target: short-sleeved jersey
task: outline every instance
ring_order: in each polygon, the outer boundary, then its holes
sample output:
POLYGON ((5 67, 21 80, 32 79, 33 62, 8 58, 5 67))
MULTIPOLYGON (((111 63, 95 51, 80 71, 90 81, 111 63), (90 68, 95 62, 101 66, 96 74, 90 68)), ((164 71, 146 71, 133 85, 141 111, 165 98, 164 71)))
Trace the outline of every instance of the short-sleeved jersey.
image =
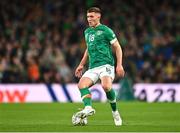
POLYGON ((104 25, 101 24, 94 28, 92 27, 87 28, 84 33, 85 34, 85 38, 88 52, 89 62, 89 67, 90 69, 101 66, 107 64, 114 66, 114 59, 113 57, 111 44, 113 44, 117 39, 113 31, 108 27, 104 25))

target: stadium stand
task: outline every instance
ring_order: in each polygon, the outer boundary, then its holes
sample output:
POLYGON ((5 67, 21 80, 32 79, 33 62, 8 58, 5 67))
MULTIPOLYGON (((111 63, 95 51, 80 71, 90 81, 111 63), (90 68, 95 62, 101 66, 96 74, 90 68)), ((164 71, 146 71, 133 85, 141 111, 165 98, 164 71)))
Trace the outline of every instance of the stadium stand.
MULTIPOLYGON (((115 32, 122 46, 124 54, 123 61, 127 76, 132 79, 135 83, 145 82, 146 83, 180 83, 180 7, 179 9, 180 1, 178 0, 128 0, 130 1, 120 0, 112 1, 106 0, 100 1, 102 0, 88 0, 84 1, 78 0, 68 0, 64 1, 56 0, 40 0, 42 1, 30 0, 26 1, 20 0, 5 0, 0 2, 0 82, 3 83, 59 83, 70 83, 79 81, 72 75, 82 56, 85 48, 85 43, 83 35, 83 31, 87 27, 86 18, 86 9, 90 6, 97 5, 101 8, 103 13, 102 22, 112 28, 115 32)), ((118 82, 118 78, 116 78, 114 82, 118 82)))

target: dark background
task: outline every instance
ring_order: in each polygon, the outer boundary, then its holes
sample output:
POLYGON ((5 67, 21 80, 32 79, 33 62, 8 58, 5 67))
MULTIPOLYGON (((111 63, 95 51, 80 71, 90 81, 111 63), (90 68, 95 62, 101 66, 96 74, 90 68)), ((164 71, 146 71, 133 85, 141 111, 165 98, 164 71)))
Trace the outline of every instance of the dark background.
MULTIPOLYGON (((123 65, 126 72, 126 76, 131 79, 135 83, 180 83, 180 0, 174 0, 102 0, 42 0, 1 0, 0 3, 0 83, 70 83, 79 81, 74 76, 74 71, 82 58, 86 45, 84 41, 83 30, 88 27, 86 19, 86 10, 92 6, 97 6, 101 8, 102 12, 102 23, 105 24, 114 30, 121 45, 123 50, 123 65)), ((115 78, 115 82, 118 82, 119 78, 115 78)))

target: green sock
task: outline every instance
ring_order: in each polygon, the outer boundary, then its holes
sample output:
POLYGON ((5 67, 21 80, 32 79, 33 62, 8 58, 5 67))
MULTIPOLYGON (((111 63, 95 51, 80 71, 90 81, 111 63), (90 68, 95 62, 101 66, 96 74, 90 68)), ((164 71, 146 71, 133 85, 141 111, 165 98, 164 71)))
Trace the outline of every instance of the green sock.
POLYGON ((80 88, 81 97, 83 101, 85 107, 86 106, 92 106, 91 94, 89 90, 89 88, 82 88, 81 90, 80 88))
POLYGON ((113 111, 116 111, 117 110, 116 99, 115 93, 113 89, 109 90, 111 91, 106 92, 107 99, 110 101, 110 104, 113 111))

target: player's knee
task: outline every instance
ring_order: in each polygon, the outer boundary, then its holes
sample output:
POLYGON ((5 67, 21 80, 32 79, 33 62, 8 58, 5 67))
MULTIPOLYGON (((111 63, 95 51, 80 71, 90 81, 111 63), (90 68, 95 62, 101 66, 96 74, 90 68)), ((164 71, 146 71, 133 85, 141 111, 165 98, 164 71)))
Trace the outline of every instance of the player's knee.
POLYGON ((79 90, 80 89, 88 87, 86 84, 79 82, 78 85, 79 90))
POLYGON ((104 84, 106 85, 102 85, 102 87, 106 93, 107 92, 111 89, 111 86, 104 84))

